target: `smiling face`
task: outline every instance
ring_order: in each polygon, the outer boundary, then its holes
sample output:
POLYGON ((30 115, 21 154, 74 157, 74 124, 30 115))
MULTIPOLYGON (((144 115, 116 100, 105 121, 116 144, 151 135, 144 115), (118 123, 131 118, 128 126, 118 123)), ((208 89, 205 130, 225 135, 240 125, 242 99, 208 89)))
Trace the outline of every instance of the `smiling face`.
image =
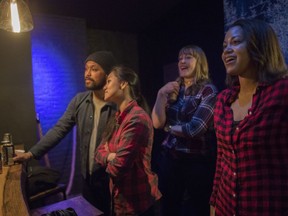
POLYGON ((89 90, 93 90, 91 91, 98 90, 102 90, 104 85, 105 85, 106 79, 106 75, 103 69, 100 65, 93 61, 87 61, 85 65, 85 71, 84 75, 85 81, 85 87, 89 90))
POLYGON ((182 53, 181 55, 180 53, 178 60, 178 64, 179 76, 185 78, 191 78, 195 76, 195 69, 197 61, 197 60, 192 54, 186 53, 182 53))
POLYGON ((119 77, 116 77, 113 71, 112 71, 107 78, 106 83, 106 84, 104 87, 104 100, 107 101, 116 103, 124 98, 123 85, 124 83, 117 78, 119 77))
POLYGON ((235 26, 231 28, 230 28, 228 32, 226 33, 223 45, 222 59, 226 69, 226 71, 229 75, 236 76, 241 76, 246 77, 247 75, 249 76, 255 72, 255 67, 253 64, 247 48, 247 41, 246 41, 244 36, 243 29, 239 26, 235 26))

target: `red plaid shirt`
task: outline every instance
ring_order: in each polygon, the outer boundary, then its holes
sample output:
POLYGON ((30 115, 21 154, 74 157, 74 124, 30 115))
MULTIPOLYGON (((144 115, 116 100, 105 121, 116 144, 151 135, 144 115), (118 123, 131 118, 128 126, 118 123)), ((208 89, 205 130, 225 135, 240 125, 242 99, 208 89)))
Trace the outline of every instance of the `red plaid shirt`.
POLYGON ((151 171, 151 154, 153 139, 153 129, 152 122, 148 114, 143 109, 139 107, 135 101, 132 101, 122 113, 116 113, 116 120, 119 125, 118 129, 114 133, 108 144, 109 152, 116 152, 116 158, 107 164, 107 157, 109 153, 105 149, 105 143, 102 143, 99 147, 95 158, 97 162, 104 166, 107 166, 106 171, 110 176, 110 187, 114 204, 113 205, 116 215, 134 215, 142 213, 154 204, 156 200, 160 199, 161 195, 160 191, 158 189, 158 176, 151 171))
POLYGON ((219 95, 215 106, 214 117, 214 122, 218 144, 218 152, 217 165, 212 196, 210 202, 215 207, 217 216, 247 215, 248 216, 284 216, 288 215, 288 79, 284 78, 272 84, 260 84, 253 98, 252 107, 248 110, 248 114, 237 126, 233 132, 233 113, 231 109, 231 104, 237 97, 239 90, 239 86, 224 90, 219 95))

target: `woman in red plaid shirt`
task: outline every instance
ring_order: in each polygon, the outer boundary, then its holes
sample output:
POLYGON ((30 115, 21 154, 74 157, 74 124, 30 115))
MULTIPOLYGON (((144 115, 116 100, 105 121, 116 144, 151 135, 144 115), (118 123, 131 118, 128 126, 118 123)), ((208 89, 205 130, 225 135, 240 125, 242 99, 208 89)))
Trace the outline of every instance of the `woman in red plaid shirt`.
POLYGON ((138 75, 130 69, 122 66, 113 68, 107 79, 104 89, 105 93, 104 98, 105 101, 113 102, 117 104, 119 110, 116 115, 108 124, 106 132, 95 156, 96 161, 103 166, 106 166, 106 171, 110 176, 110 187, 112 198, 112 208, 113 215, 125 216, 123 215, 152 216, 156 215, 156 202, 161 198, 161 194, 158 188, 158 179, 156 174, 151 171, 151 154, 153 139, 153 129, 152 122, 149 115, 149 109, 145 101, 140 92, 140 85, 138 75))
POLYGON ((245 216, 288 216, 288 210, 288 99, 288 90, 287 67, 276 35, 271 26, 260 20, 248 20, 239 20, 233 23, 226 34, 223 44, 222 59, 226 68, 229 87, 218 95, 214 113, 214 123, 218 142, 217 165, 212 196, 210 200, 211 208, 211 216, 230 216, 234 215, 245 216))

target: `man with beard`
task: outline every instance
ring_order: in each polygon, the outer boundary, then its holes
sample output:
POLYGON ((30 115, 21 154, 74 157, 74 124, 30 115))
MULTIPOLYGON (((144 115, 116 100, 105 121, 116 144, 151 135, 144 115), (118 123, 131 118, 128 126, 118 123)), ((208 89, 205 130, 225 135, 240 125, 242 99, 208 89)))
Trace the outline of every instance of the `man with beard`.
POLYGON ((103 211, 105 215, 109 215, 110 204, 109 179, 104 168, 97 166, 94 160, 95 149, 100 143, 102 134, 109 117, 114 114, 116 108, 114 104, 108 102, 104 102, 103 98, 104 94, 103 88, 106 83, 106 78, 112 68, 115 64, 115 60, 112 53, 107 51, 98 51, 89 55, 85 61, 85 84, 87 91, 85 92, 79 93, 72 99, 63 115, 58 121, 55 126, 48 131, 44 137, 26 153, 19 153, 14 157, 14 161, 26 161, 32 159, 32 158, 39 159, 62 140, 72 129, 76 124, 77 128, 77 141, 80 150, 81 172, 83 179, 83 184, 82 191, 83 197, 96 207, 103 211))

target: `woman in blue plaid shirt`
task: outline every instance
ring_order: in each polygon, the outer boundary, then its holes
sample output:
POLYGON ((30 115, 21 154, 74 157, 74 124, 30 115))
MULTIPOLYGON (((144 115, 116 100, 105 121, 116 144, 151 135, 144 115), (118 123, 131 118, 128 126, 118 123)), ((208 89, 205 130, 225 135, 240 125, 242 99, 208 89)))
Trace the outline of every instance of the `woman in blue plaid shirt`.
POLYGON ((209 215, 209 198, 211 191, 215 165, 215 154, 213 154, 213 149, 215 152, 215 140, 213 130, 213 110, 217 93, 217 89, 211 82, 209 78, 208 67, 206 56, 201 47, 190 45, 182 48, 179 53, 178 66, 179 76, 176 81, 169 82, 162 87, 158 92, 152 115, 153 126, 158 129, 163 128, 167 133, 166 138, 162 144, 163 148, 159 162, 159 188, 163 195, 163 216, 176 215, 180 215, 184 195, 187 191, 192 205, 193 216, 204 216, 209 215))

